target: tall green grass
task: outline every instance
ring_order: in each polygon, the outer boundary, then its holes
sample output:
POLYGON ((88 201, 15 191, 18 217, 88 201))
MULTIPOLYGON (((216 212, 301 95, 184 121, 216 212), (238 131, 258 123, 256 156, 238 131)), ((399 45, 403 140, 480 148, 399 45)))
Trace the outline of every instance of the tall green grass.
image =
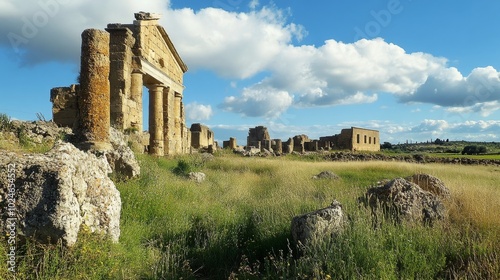
MULTIPOLYGON (((500 274, 500 219, 500 187, 497 180, 500 168, 489 166, 456 166, 411 164, 396 162, 349 162, 296 161, 285 158, 245 158, 224 153, 210 161, 195 155, 170 159, 139 156, 142 174, 139 178, 118 184, 122 199, 121 235, 119 244, 112 244, 102 237, 90 235, 82 229, 82 237, 73 248, 29 243, 20 250, 19 275, 27 279, 291 279, 369 279, 498 278, 500 274), (447 203, 450 219, 433 227, 425 227, 418 225, 396 225, 387 221, 377 229, 372 228, 370 212, 357 204, 356 199, 364 193, 368 187, 383 179, 411 175, 415 173, 429 173, 442 179, 452 191, 453 199, 447 203), (349 225, 337 239, 325 239, 312 247, 300 250, 291 242, 290 223, 293 216, 327 206, 334 199, 339 200, 349 217, 349 225), (190 181, 184 176, 186 169, 207 173, 207 180, 201 184, 190 181), (311 180, 312 176, 324 170, 331 170, 340 176, 341 180, 311 180), (182 165, 182 172, 175 171, 182 165)), ((0 261, 5 265, 4 242, 0 248, 0 261)), ((0 279, 10 275, 0 269, 0 279)))

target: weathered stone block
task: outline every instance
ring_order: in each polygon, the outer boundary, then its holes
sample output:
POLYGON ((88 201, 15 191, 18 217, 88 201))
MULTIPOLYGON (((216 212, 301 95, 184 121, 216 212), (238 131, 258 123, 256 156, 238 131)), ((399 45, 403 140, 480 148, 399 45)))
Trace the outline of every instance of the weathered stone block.
MULTIPOLYGON (((5 197, 8 191, 9 181, 7 177, 7 168, 12 168, 16 190, 17 202, 16 216, 21 234, 26 237, 34 237, 43 242, 56 242, 61 239, 66 245, 71 246, 77 241, 79 229, 83 226, 87 227, 91 232, 99 232, 107 235, 116 243, 120 234, 120 223, 121 200, 119 192, 108 176, 111 170, 105 158, 80 151, 71 144, 59 142, 49 153, 41 155, 12 155, 5 151, 0 151, 0 197, 5 197)), ((5 222, 8 216, 5 212, 7 200, 0 200, 0 227, 4 232, 5 222)))
POLYGON ((317 244, 326 238, 331 238, 342 232, 345 222, 345 216, 340 203, 334 200, 331 205, 325 208, 317 210, 313 212, 294 217, 292 220, 291 227, 292 238, 296 243, 304 246, 317 244))

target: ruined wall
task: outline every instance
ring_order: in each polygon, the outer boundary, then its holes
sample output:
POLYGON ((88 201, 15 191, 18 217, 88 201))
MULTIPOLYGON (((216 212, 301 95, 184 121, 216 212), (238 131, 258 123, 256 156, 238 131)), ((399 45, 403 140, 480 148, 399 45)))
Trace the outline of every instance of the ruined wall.
POLYGON ((271 147, 274 153, 278 155, 283 153, 283 147, 282 140, 280 139, 273 139, 271 143, 271 147))
POLYGON ((231 138, 227 141, 223 141, 223 148, 226 149, 226 148, 229 149, 233 149, 233 150, 237 148, 237 143, 236 138, 230 137, 231 138))
POLYGON ((254 146, 252 147, 262 148, 266 148, 266 149, 270 148, 270 143, 263 143, 263 141, 271 141, 268 131, 266 127, 262 126, 257 126, 257 127, 249 129, 249 133, 247 137, 247 147, 254 146))
POLYGON ((367 129, 352 127, 352 151, 380 151, 380 144, 379 131, 367 129))
POLYGON ((79 89, 79 85, 74 84, 69 87, 59 87, 51 89, 50 96, 50 100, 53 104, 52 111, 53 117, 53 121, 60 126, 73 128, 77 120, 78 113, 78 109, 77 96, 79 89))
POLYGON ((342 129, 340 134, 336 137, 337 142, 335 146, 335 148, 340 149, 345 149, 352 150, 353 148, 353 134, 352 129, 342 129))
POLYGON ((282 149, 283 153, 291 153, 293 152, 294 142, 292 138, 289 138, 287 141, 282 143, 282 149))
POLYGON ((142 132, 142 81, 134 80, 135 84, 133 85, 132 73, 133 69, 132 65, 133 57, 132 47, 134 46, 135 40, 131 31, 127 28, 123 27, 119 24, 109 24, 107 30, 110 34, 110 76, 109 74, 110 85, 111 107, 110 106, 111 116, 111 125, 116 128, 122 131, 129 128, 134 128, 142 132), (132 92, 132 87, 134 90, 134 95, 132 92), (141 92, 137 93, 138 89, 141 92))
POLYGON ((196 124, 192 124, 190 131, 191 131, 191 146, 196 149, 205 148, 207 148, 211 146, 215 148, 216 145, 214 139, 214 134, 207 126, 199 124, 200 123, 194 123, 196 124))
POLYGON ((304 143, 304 147, 305 151, 318 151, 319 149, 319 141, 315 140, 311 140, 313 141, 305 142, 304 143))
POLYGON ((293 151, 300 153, 304 153, 306 151, 305 148, 305 143, 310 141, 309 137, 307 135, 301 134, 303 135, 297 135, 293 137, 293 151))

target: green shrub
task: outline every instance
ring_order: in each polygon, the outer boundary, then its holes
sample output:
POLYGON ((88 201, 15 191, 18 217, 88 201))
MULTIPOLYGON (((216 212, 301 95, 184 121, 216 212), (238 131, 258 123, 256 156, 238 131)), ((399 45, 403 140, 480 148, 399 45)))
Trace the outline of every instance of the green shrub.
POLYGON ((183 159, 182 159, 178 161, 177 165, 173 170, 174 174, 181 176, 187 176, 191 171, 192 173, 193 168, 189 162, 183 159))
POLYGON ((6 114, 2 113, 0 113, 0 132, 5 131, 3 132, 7 132, 11 130, 11 121, 10 117, 6 114))

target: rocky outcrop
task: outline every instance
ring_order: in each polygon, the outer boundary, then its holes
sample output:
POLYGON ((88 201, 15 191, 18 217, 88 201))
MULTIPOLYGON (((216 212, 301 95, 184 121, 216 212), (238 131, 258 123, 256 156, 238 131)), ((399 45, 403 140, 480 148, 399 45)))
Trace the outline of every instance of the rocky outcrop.
MULTIPOLYGON (((13 143, 18 143, 21 141, 28 141, 34 144, 53 143, 60 139, 74 143, 78 142, 73 134, 71 129, 66 127, 59 127, 53 122, 38 121, 34 122, 11 121, 11 132, 3 132, 1 137, 13 143)), ((135 177, 140 174, 140 167, 133 152, 128 145, 127 136, 116 129, 111 127, 109 132, 112 149, 104 152, 109 163, 113 171, 127 179, 135 177)))
POLYGON ((311 178, 314 179, 325 179, 336 180, 340 179, 340 177, 331 171, 323 171, 318 174, 319 175, 315 175, 311 178))
MULTIPOLYGON (((68 135, 72 134, 72 130, 66 127, 62 128, 57 126, 54 122, 36 121, 30 122, 26 122, 14 120, 15 121, 11 121, 11 131, 15 132, 15 134, 18 138, 23 137, 22 141, 29 141, 35 144, 50 143, 54 143, 56 140, 61 139, 68 135)), ((16 141, 19 142, 19 139, 16 141)))
POLYGON ((416 184, 421 188, 426 191, 430 192, 442 198, 446 198, 447 199, 451 197, 450 191, 440 179, 431 175, 427 174, 414 174, 414 175, 406 178, 406 180, 416 184))
POLYGON ((338 201, 334 200, 331 205, 325 208, 317 210, 313 212, 294 217, 291 224, 291 229, 292 237, 296 244, 300 244, 305 245, 314 244, 326 237, 333 237, 338 234, 343 230, 345 223, 345 216, 341 205, 338 201))
POLYGON ((120 234, 120 222, 121 201, 119 192, 108 176, 112 171, 105 157, 98 157, 93 154, 79 150, 71 144, 58 141, 52 150, 44 154, 32 154, 20 155, 0 150, 0 228, 4 230, 7 215, 14 214, 18 222, 17 227, 23 237, 33 237, 44 242, 55 242, 60 239, 68 246, 73 245, 77 240, 79 230, 83 226, 91 231, 106 234, 113 241, 117 242, 120 234), (13 186, 15 191, 16 209, 7 213, 7 195, 13 186), (10 183, 9 178, 13 179, 10 183))
POLYGON ((132 150, 128 147, 124 134, 114 128, 110 127, 110 141, 113 148, 112 150, 106 153, 106 157, 111 167, 114 171, 127 179, 131 178, 136 177, 140 174, 140 167, 138 163, 132 150))
POLYGON ((360 201, 370 208, 374 217, 374 222, 377 226, 382 214, 387 218, 399 222, 407 221, 414 222, 422 222, 426 224, 431 224, 435 221, 444 219, 446 216, 446 210, 444 204, 438 196, 430 192, 424 190, 416 184, 402 178, 397 178, 388 182, 384 185, 370 188, 364 196, 360 198, 360 201))

